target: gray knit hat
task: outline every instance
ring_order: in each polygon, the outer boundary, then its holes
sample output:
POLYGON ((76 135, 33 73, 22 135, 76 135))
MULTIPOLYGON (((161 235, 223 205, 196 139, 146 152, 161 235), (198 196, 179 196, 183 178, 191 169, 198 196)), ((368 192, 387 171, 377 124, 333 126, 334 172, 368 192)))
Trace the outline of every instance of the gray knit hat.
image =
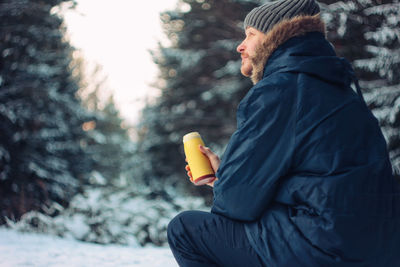
POLYGON ((320 12, 320 9, 317 3, 313 0, 279 0, 277 1, 270 2, 256 8, 249 12, 244 21, 244 28, 246 29, 248 26, 253 27, 262 32, 267 33, 275 25, 281 21, 285 19, 289 19, 299 15, 314 15, 320 12))

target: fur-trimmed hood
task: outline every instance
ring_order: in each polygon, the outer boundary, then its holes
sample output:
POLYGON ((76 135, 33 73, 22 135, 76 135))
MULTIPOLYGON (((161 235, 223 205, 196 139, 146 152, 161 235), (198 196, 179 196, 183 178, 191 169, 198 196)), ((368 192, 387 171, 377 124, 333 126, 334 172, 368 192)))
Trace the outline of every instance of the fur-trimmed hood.
POLYGON ((300 36, 310 32, 320 32, 326 34, 325 28, 325 24, 322 20, 318 14, 313 16, 298 16, 288 20, 284 20, 277 24, 266 34, 263 42, 256 51, 255 55, 251 58, 253 62, 253 71, 250 77, 254 85, 262 79, 265 66, 269 58, 276 49, 281 45, 293 37, 300 36))

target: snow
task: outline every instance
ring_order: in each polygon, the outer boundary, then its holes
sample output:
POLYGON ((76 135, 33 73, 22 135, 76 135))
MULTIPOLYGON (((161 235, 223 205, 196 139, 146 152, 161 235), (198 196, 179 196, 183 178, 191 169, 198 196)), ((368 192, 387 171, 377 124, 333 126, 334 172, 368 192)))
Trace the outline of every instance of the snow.
POLYGON ((81 266, 87 267, 94 266, 121 266, 164 267, 177 266, 172 254, 168 248, 157 248, 153 247, 139 248, 115 245, 101 245, 88 243, 41 234, 29 233, 23 233, 10 229, 4 228, 0 228, 0 267, 27 266, 54 266, 61 267, 66 266, 70 267, 81 266))

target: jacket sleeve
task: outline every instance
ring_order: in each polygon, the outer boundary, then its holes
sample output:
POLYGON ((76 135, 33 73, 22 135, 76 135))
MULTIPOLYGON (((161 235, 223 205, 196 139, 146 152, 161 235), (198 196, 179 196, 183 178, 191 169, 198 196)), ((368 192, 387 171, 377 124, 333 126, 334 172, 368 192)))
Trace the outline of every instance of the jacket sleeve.
POLYGON ((229 142, 216 175, 219 179, 214 185, 214 200, 212 208, 212 212, 237 220, 248 221, 258 220, 267 208, 281 179, 288 173, 294 148, 296 117, 296 97, 291 89, 274 86, 262 86, 253 90, 245 103, 240 103, 238 111, 238 128, 231 138, 229 142))

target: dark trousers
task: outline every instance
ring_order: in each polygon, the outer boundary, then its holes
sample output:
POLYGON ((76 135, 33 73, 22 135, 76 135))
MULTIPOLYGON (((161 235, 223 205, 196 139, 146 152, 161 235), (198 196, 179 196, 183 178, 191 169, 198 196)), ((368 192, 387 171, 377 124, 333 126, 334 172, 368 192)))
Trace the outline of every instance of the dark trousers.
POLYGON ((196 267, 205 266, 210 267, 215 266, 232 267, 236 266, 245 267, 251 267, 264 266, 259 257, 251 246, 246 235, 243 224, 212 213, 199 211, 185 211, 176 216, 168 225, 168 242, 175 258, 179 265, 185 267, 196 267))

